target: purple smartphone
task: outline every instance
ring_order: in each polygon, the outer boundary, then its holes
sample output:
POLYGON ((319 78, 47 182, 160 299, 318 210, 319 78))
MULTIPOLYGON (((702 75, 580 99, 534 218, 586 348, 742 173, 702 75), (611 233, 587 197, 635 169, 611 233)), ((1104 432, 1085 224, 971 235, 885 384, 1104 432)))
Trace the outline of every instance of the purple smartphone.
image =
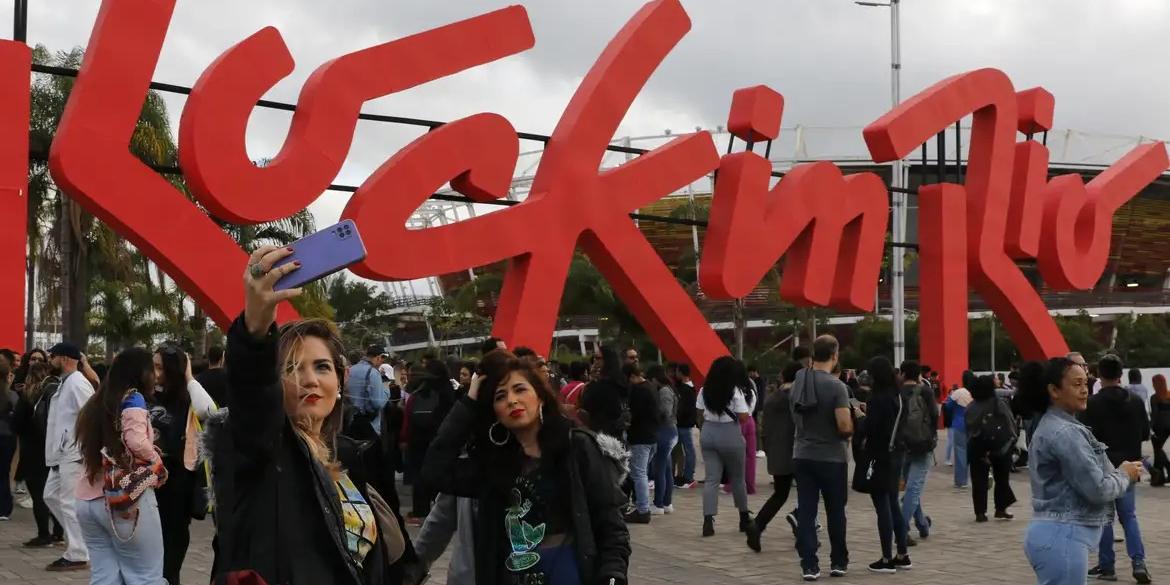
POLYGON ((278 262, 276 266, 299 260, 302 264, 299 269, 283 277, 275 283, 274 290, 282 290, 299 287, 334 273, 366 258, 366 251, 356 226, 352 220, 346 220, 301 239, 290 245, 293 250, 292 254, 278 262))

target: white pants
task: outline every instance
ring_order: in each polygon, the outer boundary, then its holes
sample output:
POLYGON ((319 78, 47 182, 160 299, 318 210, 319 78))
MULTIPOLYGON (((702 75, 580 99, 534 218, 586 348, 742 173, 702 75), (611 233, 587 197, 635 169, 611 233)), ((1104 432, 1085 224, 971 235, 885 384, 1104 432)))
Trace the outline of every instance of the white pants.
POLYGON ((57 468, 51 468, 44 488, 44 499, 52 514, 64 528, 67 548, 62 557, 69 561, 83 561, 88 562, 89 558, 82 531, 76 515, 76 489, 83 472, 83 466, 81 461, 62 462, 57 468))

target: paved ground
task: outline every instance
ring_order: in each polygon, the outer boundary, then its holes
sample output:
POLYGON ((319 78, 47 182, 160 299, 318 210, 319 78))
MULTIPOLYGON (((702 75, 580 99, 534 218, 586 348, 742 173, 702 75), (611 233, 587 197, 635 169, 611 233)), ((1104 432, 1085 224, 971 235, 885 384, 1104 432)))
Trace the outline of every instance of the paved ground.
MULTIPOLYGON (((821 578, 836 584, 893 582, 955 585, 959 583, 983 584, 1035 582, 1022 551, 1023 533, 1030 515, 1030 495, 1026 473, 1013 474, 1011 483, 1021 503, 1015 507, 1015 521, 975 524, 968 493, 952 489, 951 468, 939 464, 929 476, 924 507, 935 523, 931 537, 910 550, 915 569, 895 576, 869 574, 864 567, 880 555, 874 516, 868 496, 851 492, 848 509, 849 527, 848 540, 852 562, 849 575, 840 579, 821 578)), ((763 554, 757 554, 747 549, 738 528, 730 496, 721 496, 721 510, 714 538, 700 538, 700 490, 681 490, 675 493, 676 514, 654 518, 651 524, 630 527, 634 544, 630 575, 632 585, 667 583, 692 584, 768 584, 800 582, 798 561, 787 525, 779 518, 765 534, 763 554)), ((20 543, 34 534, 30 510, 18 509, 10 522, 0 523, 0 585, 40 585, 87 582, 88 573, 56 574, 44 572, 43 567, 60 555, 60 549, 32 550, 20 548, 20 543)), ((1163 551, 1170 551, 1170 488, 1152 488, 1144 484, 1139 487, 1139 510, 1149 566, 1156 582, 1170 581, 1170 562, 1163 551)), ((205 584, 209 563, 210 522, 193 523, 192 546, 183 572, 187 584, 205 584)), ((761 476, 759 495, 751 496, 752 510, 760 508, 771 485, 761 476)), ((430 583, 444 584, 446 559, 439 559, 430 583)), ((1130 582, 1128 562, 1118 560, 1122 582, 1130 582)), ((1125 559, 1124 544, 1118 544, 1119 557, 1125 559)))

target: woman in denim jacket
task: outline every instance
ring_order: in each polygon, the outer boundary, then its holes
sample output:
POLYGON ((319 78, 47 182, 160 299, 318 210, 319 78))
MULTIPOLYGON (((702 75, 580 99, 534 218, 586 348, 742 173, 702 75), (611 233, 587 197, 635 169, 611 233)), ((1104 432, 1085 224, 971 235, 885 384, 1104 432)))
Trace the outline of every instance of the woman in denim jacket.
POLYGON ((1025 552, 1041 585, 1086 583, 1089 552, 1098 545, 1102 526, 1111 521, 1114 501, 1139 477, 1140 462, 1126 462, 1115 469, 1105 455, 1105 445, 1096 440, 1088 428, 1076 420, 1075 416, 1085 410, 1089 394, 1086 369, 1065 358, 1054 358, 1045 363, 1030 362, 1022 371, 1018 402, 1029 411, 1043 415, 1031 442, 1029 471, 1033 498, 1033 517, 1025 536, 1025 552))

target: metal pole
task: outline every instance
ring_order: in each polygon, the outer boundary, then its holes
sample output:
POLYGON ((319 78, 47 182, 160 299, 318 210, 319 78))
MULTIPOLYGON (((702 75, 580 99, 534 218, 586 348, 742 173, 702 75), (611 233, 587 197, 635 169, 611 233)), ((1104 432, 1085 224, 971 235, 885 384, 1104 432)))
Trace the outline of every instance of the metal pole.
MULTIPOLYGON (((902 250, 892 250, 892 284, 891 291, 895 364, 901 364, 905 357, 905 303, 904 254, 902 250)), ((891 98, 894 108, 900 103, 900 70, 901 66, 899 5, 901 0, 890 0, 891 18, 891 98)), ((893 238, 895 242, 906 242, 906 194, 895 190, 892 197, 893 205, 893 238)), ((901 159, 893 162, 891 187, 903 188, 903 167, 901 159)))
POLYGON ((990 331, 990 348, 991 352, 990 357, 990 364, 992 373, 996 372, 996 320, 993 314, 988 316, 991 322, 990 331))
POLYGON ((15 0, 14 5, 14 32, 13 36, 14 40, 21 42, 26 42, 27 38, 28 10, 27 0, 15 0))

